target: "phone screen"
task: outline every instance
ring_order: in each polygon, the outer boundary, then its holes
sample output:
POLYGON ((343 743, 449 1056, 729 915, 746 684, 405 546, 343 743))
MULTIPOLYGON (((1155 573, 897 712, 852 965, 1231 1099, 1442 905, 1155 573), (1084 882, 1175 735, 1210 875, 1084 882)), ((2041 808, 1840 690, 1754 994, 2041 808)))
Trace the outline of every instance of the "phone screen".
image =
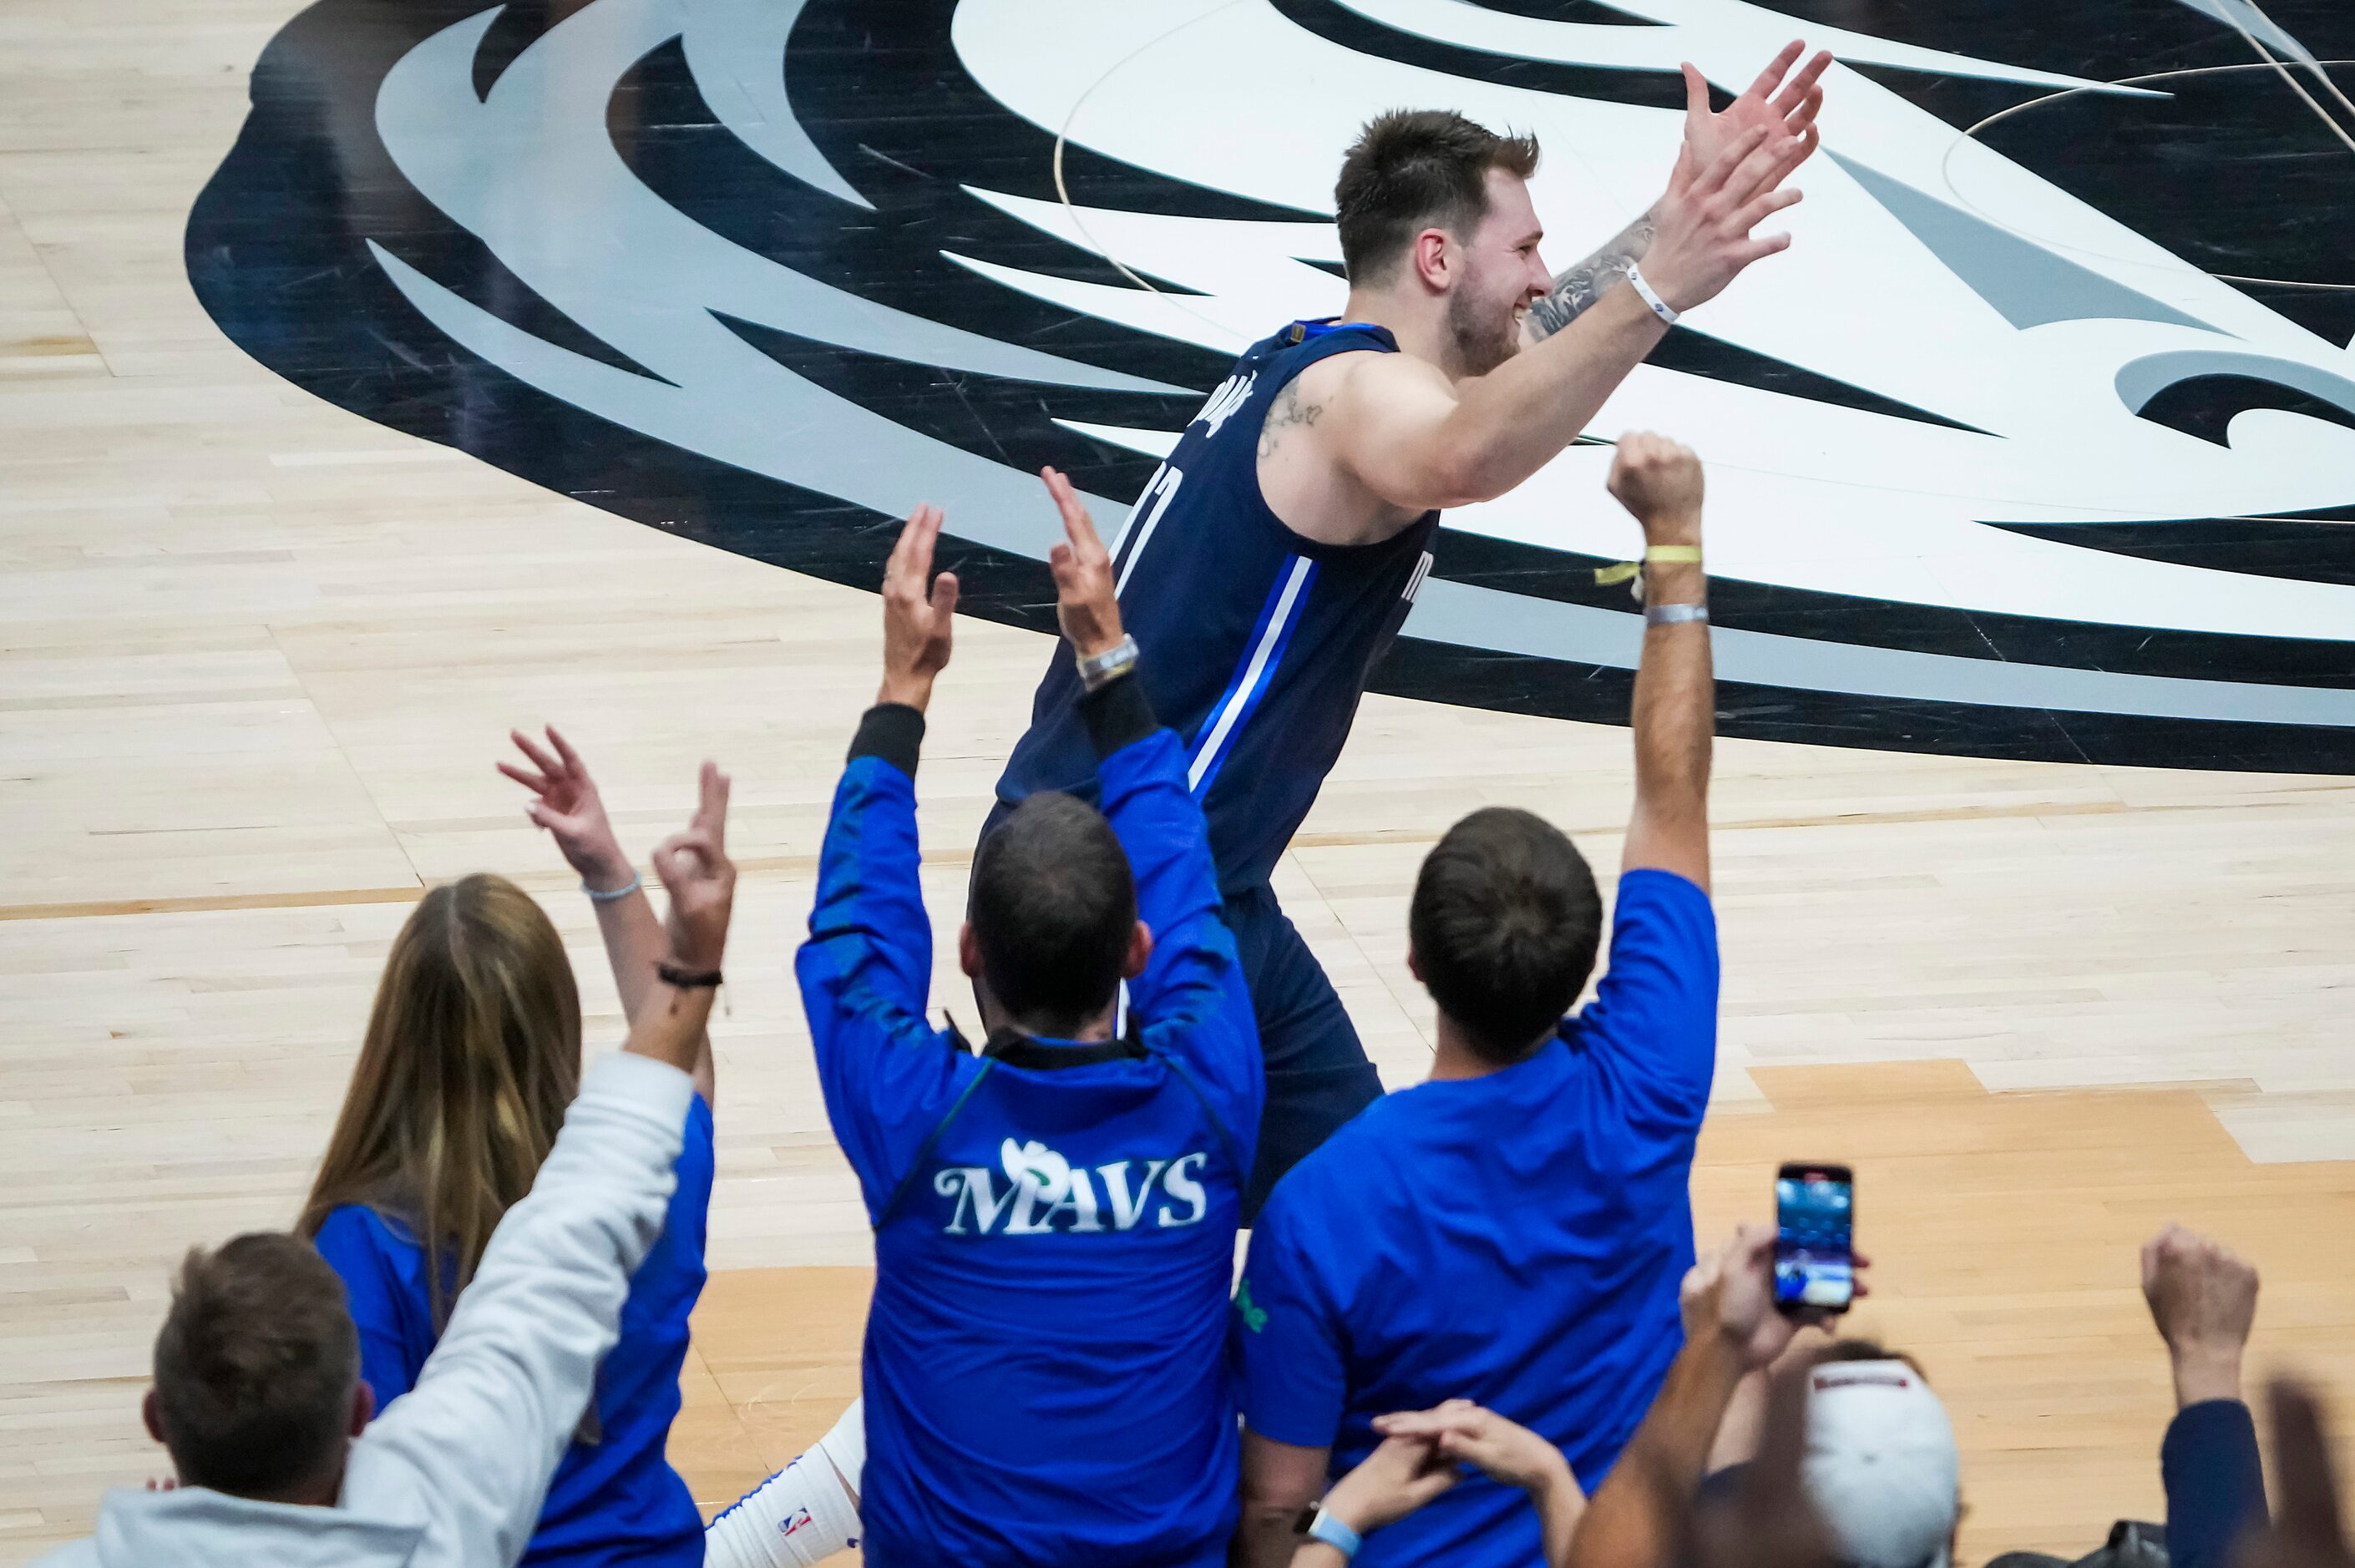
POLYGON ((1853 1294, 1852 1239, 1853 1235, 1852 1180, 1846 1167, 1785 1165, 1776 1181, 1778 1231, 1774 1264, 1775 1295, 1777 1306, 1790 1310, 1804 1307, 1845 1311, 1853 1294))

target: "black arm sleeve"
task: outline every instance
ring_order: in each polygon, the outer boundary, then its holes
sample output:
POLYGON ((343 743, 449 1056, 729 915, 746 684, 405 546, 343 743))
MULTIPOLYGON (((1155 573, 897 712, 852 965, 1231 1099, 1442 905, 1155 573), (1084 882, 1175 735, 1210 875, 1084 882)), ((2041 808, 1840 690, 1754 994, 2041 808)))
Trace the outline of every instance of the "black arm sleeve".
POLYGON ((879 704, 866 711, 850 747, 846 761, 855 761, 863 757, 876 756, 893 765, 912 779, 916 773, 925 726, 924 716, 917 708, 900 704, 879 704))
POLYGON ((2266 1525, 2268 1518, 2259 1452, 2251 1413, 2243 1401, 2207 1400, 2183 1407, 2172 1420, 2162 1443, 2161 1466, 2167 1505, 2168 1547, 2172 1568, 2228 1568, 2242 1533, 2266 1525))
POLYGON ((1158 726, 1145 689, 1132 671, 1082 696, 1078 705, 1099 760, 1153 733, 1158 726))

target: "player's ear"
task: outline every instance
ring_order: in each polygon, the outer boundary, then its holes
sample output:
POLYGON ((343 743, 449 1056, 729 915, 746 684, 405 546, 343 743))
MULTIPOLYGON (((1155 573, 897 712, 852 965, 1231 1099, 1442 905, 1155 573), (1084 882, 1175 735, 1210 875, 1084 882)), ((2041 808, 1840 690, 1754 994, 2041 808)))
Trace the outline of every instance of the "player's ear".
POLYGON ((1411 265, 1426 288, 1434 292, 1444 292, 1455 280, 1458 263, 1452 237, 1443 228, 1430 228, 1418 232, 1413 240, 1410 259, 1411 265))
POLYGON ((161 1417, 160 1401, 157 1391, 151 1387, 143 1397, 142 1414, 144 1426, 151 1438, 158 1444, 168 1446, 161 1417))
POLYGON ((347 1435, 356 1439, 363 1433, 374 1415, 376 1407, 372 1386, 364 1378, 356 1381, 347 1425, 347 1435))
POLYGON ((983 975, 982 953, 973 924, 968 920, 961 925, 958 937, 957 947, 961 971, 969 979, 979 980, 983 975))
POLYGON ((1418 955, 1411 943, 1407 953, 1406 961, 1410 975, 1420 984, 1427 984, 1422 972, 1418 955))
POLYGON ((1127 951, 1124 959, 1122 973, 1124 980, 1132 980, 1140 975, 1149 960, 1154 946, 1152 932, 1148 925, 1141 919, 1135 922, 1131 932, 1127 951))

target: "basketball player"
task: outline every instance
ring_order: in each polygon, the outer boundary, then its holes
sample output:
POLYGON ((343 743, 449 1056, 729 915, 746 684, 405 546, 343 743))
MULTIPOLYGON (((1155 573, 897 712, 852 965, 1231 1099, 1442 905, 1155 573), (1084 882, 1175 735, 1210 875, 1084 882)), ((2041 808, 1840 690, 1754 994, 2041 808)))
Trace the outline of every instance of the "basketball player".
MULTIPOLYGON (((1252 992, 1266 1064, 1266 1107, 1242 1216, 1249 1223, 1278 1177, 1381 1092, 1338 995, 1269 890, 1268 877, 1343 746, 1368 675, 1402 621, 1425 572, 1440 509, 1504 494, 1569 445, 1679 313, 1712 298, 1751 262, 1785 248, 1788 236, 1752 237, 1760 222, 1800 199, 1780 185, 1813 151, 1825 53, 1795 72, 1804 47, 1792 43, 1721 113, 1710 111, 1706 80, 1688 65, 1685 143, 1661 200, 1602 250, 1553 279, 1538 258, 1541 234, 1526 185, 1539 157, 1533 139, 1498 136, 1453 112, 1391 112, 1370 122, 1345 157, 1335 198, 1350 295, 1337 322, 1296 322, 1247 350, 1151 480, 1114 543, 1116 586, 1154 711, 1188 743, 1189 784, 1207 814, 1224 906, 1252 992)), ((864 1413, 856 1403, 820 1444, 737 1504, 731 1537, 706 1536, 709 1568, 783 1568, 815 1563, 856 1543, 864 1413)), ((1094 797, 1095 755, 1077 704, 1083 690, 1073 649, 1060 641, 984 835, 1031 793, 1051 789, 1094 797)))
MULTIPOLYGON (((1381 1092, 1342 1002, 1269 889, 1269 876, 1343 747, 1368 675, 1398 630, 1428 569, 1440 511, 1505 494, 1567 447, 1679 313, 1711 299, 1751 262, 1785 248, 1788 235, 1753 236, 1762 220, 1801 199, 1780 184, 1813 150, 1823 54, 1785 81, 1803 49, 1794 42, 1722 115, 1709 112, 1706 81, 1689 65, 1687 138, 1666 195, 1606 250, 1552 280, 1538 259, 1541 234, 1526 185, 1540 156, 1532 138, 1497 135, 1451 111, 1397 111, 1373 120, 1346 156, 1335 193, 1339 239, 1351 289, 1340 319, 1294 323, 1247 350, 1151 480, 1114 546, 1123 615, 1147 659, 1146 682, 1154 710, 1189 744, 1189 783, 1208 815, 1225 906, 1255 1001, 1267 1071, 1266 1106, 1246 1221, 1279 1176, 1381 1092)), ((1094 772, 1071 651, 1059 647, 1003 779, 991 826, 1034 790, 1088 791, 1094 772)))

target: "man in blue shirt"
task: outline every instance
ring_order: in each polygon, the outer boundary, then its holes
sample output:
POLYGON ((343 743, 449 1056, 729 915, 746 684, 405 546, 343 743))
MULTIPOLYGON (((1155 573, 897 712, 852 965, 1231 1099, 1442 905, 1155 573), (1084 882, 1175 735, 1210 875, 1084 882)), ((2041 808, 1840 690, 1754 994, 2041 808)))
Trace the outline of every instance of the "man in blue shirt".
POLYGON ((979 1054, 926 1022, 932 930, 922 901, 912 779, 932 683, 949 656, 955 577, 930 572, 942 514, 928 506, 912 516, 887 569, 885 677, 854 741, 822 853, 818 895, 796 967, 830 1119, 859 1181, 876 1234, 877 1279, 863 1356, 867 1459, 859 1488, 870 1564, 1221 1564, 1235 1523, 1238 1434, 1225 1352, 1227 1304, 1242 1188, 1251 1170, 1263 1091, 1255 1026, 1178 739, 1153 721, 1114 594, 1110 559, 1067 482, 1047 472, 1070 538, 1052 553, 1060 620, 1087 691, 1079 701, 1099 756, 1103 810, 1050 791, 1026 800, 978 852, 959 959, 975 984, 989 1042, 979 1054), (1122 980, 1129 991, 1125 1031, 1114 1031, 1122 980))
MULTIPOLYGON (((1620 444, 1609 486, 1644 526, 1649 602, 1633 715, 1637 793, 1623 854, 1609 966, 1589 1007, 1564 1018, 1593 966, 1603 916, 1593 875, 1566 837, 1528 812, 1487 809, 1456 823, 1423 863, 1412 902, 1409 965, 1438 1005, 1438 1043, 1430 1081, 1377 1101, 1279 1181, 1256 1224, 1233 1318, 1244 1376, 1244 1559, 1255 1567, 1289 1563, 1301 1510, 1374 1448, 1376 1416, 1469 1398, 1557 1443, 1591 1494, 1639 1424, 1679 1345, 1678 1285, 1694 1260, 1689 1171, 1712 1077, 1718 968, 1709 885, 1706 804, 1714 696, 1700 559, 1701 468, 1689 450, 1641 434, 1620 444)), ((1532 1566, 1543 1562, 1538 1515, 1520 1491, 1475 1477, 1364 1544, 1361 1563, 1532 1566)))

